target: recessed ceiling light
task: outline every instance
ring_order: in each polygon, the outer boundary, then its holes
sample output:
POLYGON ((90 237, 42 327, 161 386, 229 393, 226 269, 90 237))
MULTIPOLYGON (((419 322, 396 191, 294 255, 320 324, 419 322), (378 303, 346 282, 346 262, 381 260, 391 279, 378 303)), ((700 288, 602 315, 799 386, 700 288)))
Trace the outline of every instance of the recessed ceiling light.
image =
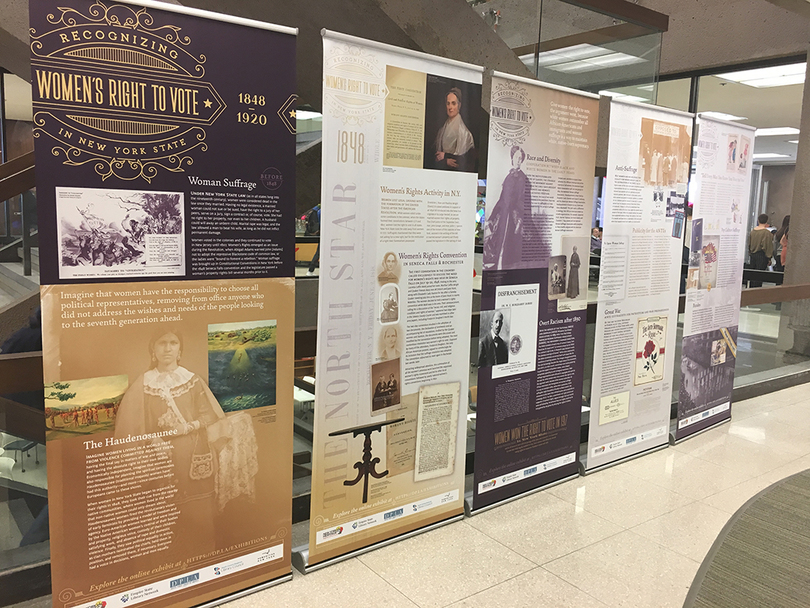
POLYGON ((795 128, 789 127, 776 127, 772 128, 761 128, 756 130, 755 135, 757 137, 769 136, 792 135, 798 135, 800 132, 800 130, 795 128))
POLYGON ((756 153, 752 155, 754 160, 760 160, 782 158, 790 158, 790 156, 785 154, 773 153, 756 153))
POLYGON ((722 74, 717 75, 719 78, 759 88, 773 87, 800 84, 804 82, 807 65, 805 62, 800 63, 747 70, 722 74))
POLYGON ((789 140, 788 143, 797 144, 799 143, 799 140, 789 140))
POLYGON ((734 121, 747 120, 747 118, 721 112, 707 111, 709 112, 701 112, 700 114, 707 117, 711 118, 715 118, 721 120, 734 121))

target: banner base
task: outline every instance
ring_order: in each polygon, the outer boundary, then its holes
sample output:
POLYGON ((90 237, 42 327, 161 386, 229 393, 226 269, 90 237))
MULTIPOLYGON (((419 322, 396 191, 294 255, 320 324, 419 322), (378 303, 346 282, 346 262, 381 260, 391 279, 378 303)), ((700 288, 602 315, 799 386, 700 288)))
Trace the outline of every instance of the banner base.
POLYGON ((578 478, 580 473, 574 473, 568 476, 543 485, 483 507, 474 510, 472 505, 473 497, 473 492, 466 493, 464 503, 465 514, 468 518, 491 509, 550 488, 568 481, 578 478))
POLYGON ((315 564, 308 564, 309 552, 309 546, 305 545, 292 550, 292 564, 294 568, 303 574, 307 574, 328 566, 335 564, 417 535, 463 519, 463 514, 459 514, 443 520, 379 542, 335 557, 315 564))
POLYGON ((618 459, 614 461, 597 466, 593 468, 586 468, 586 455, 579 460, 580 474, 584 476, 622 463, 627 462, 646 455, 669 447, 670 443, 667 442, 651 447, 637 453, 618 459))
POLYGON ((290 573, 276 578, 266 582, 255 585, 232 594, 227 595, 207 603, 197 605, 195 608, 210 608, 224 604, 238 599, 254 593, 259 592, 285 582, 291 581, 293 577, 292 570, 290 573))
POLYGON ((731 416, 728 417, 718 421, 702 429, 679 439, 676 438, 677 426, 677 421, 674 422, 669 437, 669 444, 672 446, 699 435, 707 431, 712 430, 723 424, 727 423, 731 421, 731 416))

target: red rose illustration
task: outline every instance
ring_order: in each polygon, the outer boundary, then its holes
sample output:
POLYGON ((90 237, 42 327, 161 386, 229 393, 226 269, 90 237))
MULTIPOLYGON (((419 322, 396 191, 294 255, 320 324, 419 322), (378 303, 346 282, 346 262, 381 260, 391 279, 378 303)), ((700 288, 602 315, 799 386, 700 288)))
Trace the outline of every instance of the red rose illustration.
POLYGON ((645 345, 643 352, 643 354, 644 358, 648 358, 655 350, 655 344, 652 340, 648 340, 645 345))

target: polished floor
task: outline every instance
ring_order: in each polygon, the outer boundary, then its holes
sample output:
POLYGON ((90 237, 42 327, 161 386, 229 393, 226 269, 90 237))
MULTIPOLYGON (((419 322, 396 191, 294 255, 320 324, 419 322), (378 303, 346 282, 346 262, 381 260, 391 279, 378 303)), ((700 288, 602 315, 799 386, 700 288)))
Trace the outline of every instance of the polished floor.
POLYGON ((306 606, 333 608, 365 606, 382 607, 526 607, 583 608, 611 606, 642 608, 680 607, 700 563, 726 521, 746 500, 776 481, 810 467, 810 386, 804 385, 734 404, 733 421, 678 445, 563 484, 481 514, 304 576, 295 572, 293 581, 227 604, 231 608, 306 606))
MULTIPOLYGON (((229 608, 280 607, 356 608, 363 605, 374 608, 507 607, 513 608, 680 607, 700 563, 726 521, 744 502, 772 483, 810 467, 810 385, 802 385, 734 404, 732 421, 682 443, 548 489, 475 516, 303 576, 296 572, 292 581, 226 604, 229 608)), ((19 605, 28 608, 50 606, 50 597, 19 605)))

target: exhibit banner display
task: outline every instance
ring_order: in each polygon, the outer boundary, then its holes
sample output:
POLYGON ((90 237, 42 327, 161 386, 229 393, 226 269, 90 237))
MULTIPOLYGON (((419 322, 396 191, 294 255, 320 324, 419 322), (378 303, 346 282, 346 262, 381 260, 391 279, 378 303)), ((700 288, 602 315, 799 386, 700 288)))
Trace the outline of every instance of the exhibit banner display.
POLYGON ((290 578, 294 316, 295 30, 167 4, 45 0, 31 3, 30 31, 41 275, 43 350, 53 604, 60 607, 195 606, 290 578))
POLYGON ((302 569, 463 513, 466 419, 469 385, 468 347, 471 308, 482 68, 331 32, 324 31, 324 96, 320 283, 309 551, 302 569))
POLYGON ((478 350, 478 383, 473 512, 578 472, 592 204, 599 100, 597 96, 495 72, 492 81, 488 159, 487 209, 484 230, 480 331, 478 350))
POLYGON ((690 234, 688 240, 690 251, 688 264, 677 425, 675 439, 681 439, 730 418, 737 349, 737 339, 743 267, 745 261, 754 135, 754 128, 698 115, 695 180, 689 198, 694 202, 690 234))
POLYGON ((693 115, 651 106, 629 103, 613 99, 611 103, 609 140, 598 302, 590 406, 589 438, 585 465, 588 470, 609 464, 668 442, 678 310, 678 300, 687 187, 689 176, 693 115))

